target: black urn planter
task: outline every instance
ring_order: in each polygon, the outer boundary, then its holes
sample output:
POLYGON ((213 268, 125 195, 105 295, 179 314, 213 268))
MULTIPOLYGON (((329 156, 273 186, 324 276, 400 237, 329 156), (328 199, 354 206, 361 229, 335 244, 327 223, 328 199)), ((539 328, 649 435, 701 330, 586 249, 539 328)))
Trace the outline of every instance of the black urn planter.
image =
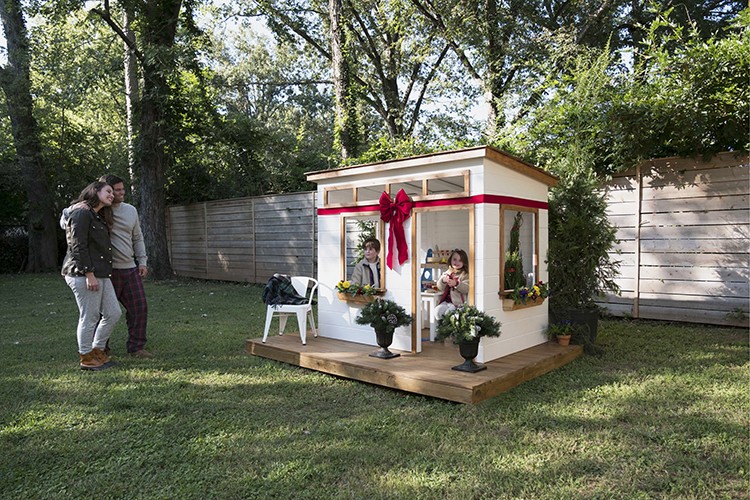
POLYGON ((473 361, 478 354, 480 340, 478 339, 471 341, 463 341, 459 343, 459 351, 461 355, 465 360, 463 364, 452 367, 452 370, 474 373, 488 368, 485 365, 476 363, 473 361))
POLYGON ((569 311, 570 320, 572 324, 581 326, 583 330, 583 334, 587 337, 591 344, 595 344, 598 330, 598 324, 599 314, 596 309, 573 309, 569 311))
POLYGON ((375 329, 376 337, 376 342, 381 349, 370 354, 369 356, 382 359, 390 359, 401 356, 399 355, 401 354, 393 353, 387 348, 392 344, 394 332, 394 330, 384 329, 375 329))

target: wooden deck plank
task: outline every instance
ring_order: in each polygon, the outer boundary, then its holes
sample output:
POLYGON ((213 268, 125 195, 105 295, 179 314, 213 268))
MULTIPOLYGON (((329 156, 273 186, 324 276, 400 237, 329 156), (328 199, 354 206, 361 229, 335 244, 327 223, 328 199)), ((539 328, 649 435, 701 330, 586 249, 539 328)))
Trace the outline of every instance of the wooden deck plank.
POLYGON ((260 338, 246 340, 245 349, 247 353, 321 372, 414 393, 462 403, 477 403, 511 389, 524 382, 533 379, 574 360, 582 354, 581 346, 561 346, 550 343, 544 344, 486 363, 487 369, 473 374, 451 370, 451 367, 461 364, 462 360, 455 345, 448 343, 424 343, 422 353, 398 352, 402 356, 388 360, 369 357, 376 347, 320 337, 308 337, 308 345, 302 346, 297 333, 287 333, 282 336, 269 336, 266 344, 262 343, 260 338))

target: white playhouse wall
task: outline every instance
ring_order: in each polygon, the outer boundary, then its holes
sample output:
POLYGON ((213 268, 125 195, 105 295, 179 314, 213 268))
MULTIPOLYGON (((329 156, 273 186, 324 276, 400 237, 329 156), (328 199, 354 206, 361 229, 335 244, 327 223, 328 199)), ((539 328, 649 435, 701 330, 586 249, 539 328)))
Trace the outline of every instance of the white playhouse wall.
MULTIPOLYGON (((475 276, 481 277, 475 285, 475 306, 498 319, 502 324, 500 337, 494 338, 486 337, 482 339, 476 361, 482 363, 505 356, 547 342, 546 329, 548 325, 548 300, 541 305, 512 311, 504 311, 498 293, 500 286, 500 252, 504 251, 500 246, 500 206, 493 204, 478 204, 475 213, 476 232, 475 251, 475 276)), ((485 160, 486 167, 481 176, 477 176, 477 181, 481 181, 482 194, 493 194, 543 202, 547 202, 548 186, 518 172, 503 167, 489 160, 485 160)), ((539 231, 538 279, 548 281, 546 258, 548 246, 548 211, 539 209, 539 231)), ((510 228, 505 225, 506 241, 510 228)), ((477 184, 472 178, 472 191, 477 184)))
MULTIPOLYGON (((545 334, 548 321, 548 304, 512 311, 504 311, 498 293, 500 282, 500 205, 493 203, 479 203, 474 205, 475 236, 473 269, 474 283, 474 303, 478 308, 495 317, 502 323, 502 335, 498 338, 483 338, 477 359, 481 364, 548 341, 545 334)), ((371 169, 338 172, 336 177, 318 180, 318 207, 324 207, 324 189, 336 186, 356 187, 395 183, 402 178, 410 179, 454 171, 456 176, 468 170, 470 174, 470 196, 485 194, 507 196, 546 203, 548 185, 519 172, 503 166, 483 156, 447 161, 440 155, 398 161, 371 169)), ((410 311, 414 294, 419 309, 420 279, 426 250, 435 244, 445 250, 468 243, 464 249, 469 253, 469 230, 454 221, 465 218, 470 205, 465 205, 466 210, 425 212, 414 211, 404 224, 410 254, 403 266, 399 266, 394 254, 394 270, 388 269, 384 261, 386 297, 397 302, 415 316, 420 310, 410 311), (412 224, 423 214, 436 214, 424 218, 425 224, 417 223, 418 249, 412 248, 412 224), (437 221, 445 213, 445 223, 437 221)), ((341 217, 366 214, 359 212, 348 214, 318 215, 318 281, 318 323, 320 336, 376 346, 375 335, 371 327, 357 325, 355 321, 361 307, 339 301, 334 287, 341 278, 341 217)), ((539 209, 539 247, 538 278, 547 281, 546 257, 548 245, 548 211, 539 209)), ((416 332, 417 345, 411 346, 412 327, 403 327, 396 330, 391 349, 421 352, 421 332, 416 332)), ((386 225, 383 246, 387 247, 388 229, 386 225)))
MULTIPOLYGON (((318 275, 318 316, 319 336, 376 346, 374 330, 368 325, 358 325, 355 320, 363 305, 351 305, 338 299, 335 286, 342 278, 340 256, 341 227, 340 218, 345 215, 324 215, 318 218, 318 248, 319 252, 318 275)), ((400 304, 409 312, 411 305, 411 263, 407 260, 402 268, 396 263, 393 271, 386 268, 386 297, 400 304)), ((395 331, 392 349, 411 351, 411 327, 401 327, 395 331)), ((410 220, 404 224, 406 235, 411 234, 410 220)), ((386 246, 386 241, 380 243, 386 246)), ((319 197, 323 194, 319 191, 319 197)))

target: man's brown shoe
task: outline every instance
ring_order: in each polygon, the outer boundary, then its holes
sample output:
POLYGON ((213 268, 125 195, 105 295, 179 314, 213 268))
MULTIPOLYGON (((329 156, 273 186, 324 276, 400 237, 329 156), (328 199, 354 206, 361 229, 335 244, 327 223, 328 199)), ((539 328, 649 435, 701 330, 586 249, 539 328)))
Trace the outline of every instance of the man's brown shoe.
POLYGON ((149 359, 154 357, 154 355, 144 349, 142 349, 137 351, 131 352, 127 354, 132 357, 145 359, 149 359))

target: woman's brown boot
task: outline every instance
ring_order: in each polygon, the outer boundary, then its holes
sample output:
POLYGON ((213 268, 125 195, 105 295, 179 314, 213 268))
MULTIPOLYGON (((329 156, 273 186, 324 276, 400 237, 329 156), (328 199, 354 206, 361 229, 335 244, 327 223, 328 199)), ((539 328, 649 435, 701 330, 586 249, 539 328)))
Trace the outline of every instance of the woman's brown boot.
POLYGON ((80 366, 81 370, 90 370, 95 371, 105 369, 104 364, 97 354, 93 350, 86 354, 79 354, 80 358, 80 366))
POLYGON ((109 355, 103 350, 96 348, 95 348, 91 351, 101 360, 103 364, 109 363, 111 360, 111 356, 109 355))

